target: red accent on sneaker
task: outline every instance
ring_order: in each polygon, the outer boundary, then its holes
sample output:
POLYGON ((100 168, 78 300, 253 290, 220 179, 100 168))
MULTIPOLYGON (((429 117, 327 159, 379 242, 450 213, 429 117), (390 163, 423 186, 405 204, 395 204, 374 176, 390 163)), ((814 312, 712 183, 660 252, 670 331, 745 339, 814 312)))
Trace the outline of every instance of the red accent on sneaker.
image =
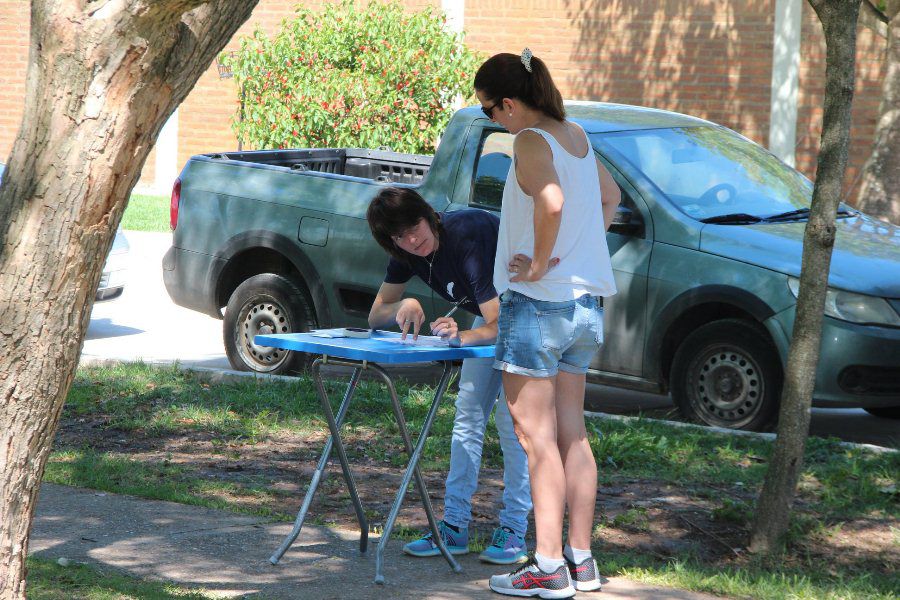
POLYGON ((525 585, 524 589, 531 589, 537 587, 546 587, 542 584, 546 581, 552 581, 561 578, 561 576, 558 572, 545 577, 536 577, 529 572, 525 572, 518 577, 513 583, 521 583, 525 585), (528 581, 522 581, 526 579, 528 581))

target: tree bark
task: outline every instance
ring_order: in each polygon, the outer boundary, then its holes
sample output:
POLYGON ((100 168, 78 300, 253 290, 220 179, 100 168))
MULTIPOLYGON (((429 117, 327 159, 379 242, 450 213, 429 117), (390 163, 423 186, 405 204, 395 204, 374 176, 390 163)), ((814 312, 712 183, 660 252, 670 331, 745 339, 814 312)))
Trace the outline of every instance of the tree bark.
POLYGON ((73 379, 104 261, 128 198, 148 154, 164 123, 217 54, 251 13, 258 0, 33 0, 24 116, 0 190, 0 468, 0 600, 25 598, 25 566, 30 528, 40 484, 64 401, 73 379))
POLYGON ((900 224, 900 89, 900 0, 889 0, 885 15, 887 19, 886 34, 887 41, 884 60, 886 69, 873 148, 863 168, 863 174, 858 203, 859 208, 870 215, 895 224, 900 224))
POLYGON ((804 237, 799 295, 779 414, 778 433, 762 491, 758 501, 751 534, 750 550, 754 552, 771 552, 780 549, 790 518, 790 511, 803 461, 803 455, 809 428, 810 410, 821 339, 821 329, 831 256, 836 233, 835 220, 848 158, 851 109, 855 80, 856 29, 860 0, 808 0, 822 22, 826 43, 826 74, 823 127, 810 215, 804 237))

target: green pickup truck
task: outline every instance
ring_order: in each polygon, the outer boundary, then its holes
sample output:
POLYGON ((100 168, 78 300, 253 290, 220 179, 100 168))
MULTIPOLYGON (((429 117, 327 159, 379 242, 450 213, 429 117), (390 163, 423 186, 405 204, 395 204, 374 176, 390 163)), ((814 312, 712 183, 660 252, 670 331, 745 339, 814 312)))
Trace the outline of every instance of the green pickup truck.
MULTIPOLYGON (((745 137, 707 121, 671 112, 604 103, 567 103, 568 116, 587 130, 594 149, 622 189, 623 202, 607 236, 619 293, 605 301, 605 343, 588 373, 591 381, 647 391, 670 392, 681 411, 697 421, 734 428, 757 429, 769 426, 775 417, 794 316, 802 240, 813 186, 806 178, 745 137)), ((224 320, 224 341, 230 363, 237 369, 273 373, 296 372, 306 357, 253 344, 256 333, 305 331, 314 327, 365 326, 368 310, 383 279, 387 257, 371 238, 365 219, 366 206, 382 185, 414 186, 439 212, 471 207, 498 212, 512 153, 512 136, 473 107, 455 113, 433 157, 363 149, 298 149, 207 154, 191 157, 175 184, 171 208, 173 245, 163 260, 165 286, 175 303, 224 320)), ((881 417, 900 417, 900 230, 841 205, 814 401, 821 406, 860 406, 881 417)), ((447 305, 416 280, 409 289, 435 317, 447 311, 447 305)))

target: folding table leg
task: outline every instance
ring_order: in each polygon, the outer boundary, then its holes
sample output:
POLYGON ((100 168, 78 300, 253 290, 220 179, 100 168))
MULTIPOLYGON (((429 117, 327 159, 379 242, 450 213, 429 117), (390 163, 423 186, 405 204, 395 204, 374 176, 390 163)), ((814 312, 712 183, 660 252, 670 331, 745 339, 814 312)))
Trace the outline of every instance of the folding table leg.
MULTIPOLYGON (((340 442, 340 436, 339 432, 347 413, 351 399, 359 381, 362 367, 355 367, 336 417, 334 417, 323 386, 321 382, 320 367, 323 359, 319 358, 314 361, 311 369, 316 382, 320 400, 324 410, 331 434, 326 442, 316 468, 309 485, 301 507, 298 513, 292 530, 269 560, 273 564, 277 564, 299 535, 312 500, 325 473, 335 439, 339 442, 339 457, 343 452, 343 446, 340 442)), ((364 553, 367 548, 368 527, 352 479, 349 475, 349 470, 344 467, 347 458, 343 456, 342 467, 357 510, 357 515, 361 528, 360 551, 364 553)))
POLYGON ((461 567, 446 547, 440 535, 424 480, 418 468, 418 463, 441 400, 449 383, 452 367, 450 361, 444 361, 444 370, 415 447, 413 448, 402 410, 390 377, 377 365, 369 366, 383 377, 390 391, 396 419, 410 459, 384 527, 376 552, 376 584, 384 584, 385 580, 383 573, 383 553, 388 543, 393 526, 397 517, 411 479, 414 474, 422 498, 422 502, 432 531, 433 539, 443 555, 455 572, 462 572, 461 567))

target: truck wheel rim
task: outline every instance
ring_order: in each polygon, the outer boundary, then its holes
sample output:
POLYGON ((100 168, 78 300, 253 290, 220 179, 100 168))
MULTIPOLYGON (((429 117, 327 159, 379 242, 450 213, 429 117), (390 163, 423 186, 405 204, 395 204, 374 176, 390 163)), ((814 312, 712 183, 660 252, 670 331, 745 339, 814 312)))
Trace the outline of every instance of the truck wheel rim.
POLYGON ((765 382, 758 364, 746 353, 740 349, 732 346, 716 346, 698 355, 692 363, 689 394, 696 413, 705 422, 712 425, 734 428, 743 426, 750 422, 758 413, 765 397, 765 382))
POLYGON ((282 349, 260 346, 254 343, 255 336, 276 333, 288 333, 292 331, 291 323, 285 310, 275 302, 251 302, 246 305, 239 320, 238 345, 239 352, 244 362, 255 371, 262 372, 274 371, 286 361, 290 353, 282 349))

